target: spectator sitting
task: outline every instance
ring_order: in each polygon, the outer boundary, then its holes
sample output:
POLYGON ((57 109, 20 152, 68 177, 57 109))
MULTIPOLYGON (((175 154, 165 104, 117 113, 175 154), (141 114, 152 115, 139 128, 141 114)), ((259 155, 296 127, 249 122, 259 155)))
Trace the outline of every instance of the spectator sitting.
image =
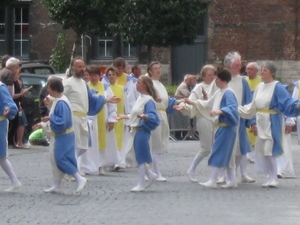
POLYGON ((179 99, 188 98, 190 94, 192 89, 193 89, 197 82, 197 77, 193 75, 188 74, 184 76, 184 80, 178 87, 175 93, 176 100, 177 99, 179 99))
POLYGON ((49 142, 48 142, 46 134, 44 133, 42 128, 38 129, 37 129, 31 133, 29 137, 29 141, 30 145, 36 145, 49 146, 49 142))

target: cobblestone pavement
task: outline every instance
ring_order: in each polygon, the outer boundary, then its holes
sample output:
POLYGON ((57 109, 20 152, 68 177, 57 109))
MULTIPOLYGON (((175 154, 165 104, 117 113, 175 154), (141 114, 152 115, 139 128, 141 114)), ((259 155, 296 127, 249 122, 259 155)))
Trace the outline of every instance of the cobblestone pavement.
MULTIPOLYGON (((270 224, 274 225, 285 224, 300 224, 300 212, 299 208, 300 194, 299 188, 300 184, 300 179, 281 179, 279 188, 267 189, 260 187, 265 178, 254 175, 254 164, 248 164, 249 175, 256 178, 257 182, 253 184, 240 184, 238 188, 230 190, 214 189, 205 189, 198 184, 189 182, 186 175, 186 171, 198 150, 199 141, 187 141, 183 142, 171 142, 168 153, 161 158, 162 163, 161 170, 168 181, 164 183, 155 183, 144 193, 133 193, 129 191, 136 183, 136 169, 129 169, 119 172, 109 172, 104 176, 87 176, 89 180, 87 187, 79 194, 75 193, 76 182, 63 181, 64 194, 46 194, 41 191, 51 184, 51 169, 46 148, 16 149, 10 149, 10 160, 24 187, 13 193, 0 192, 1 202, 0 206, 1 218, 0 224, 84 224, 135 225, 200 224, 227 225, 270 224)), ((296 174, 300 175, 300 149, 296 142, 296 137, 293 133, 293 145, 294 163, 296 174)), ((201 181, 206 181, 209 171, 206 160, 197 168, 197 178, 201 181)), ((4 172, 0 169, 0 190, 4 190, 9 185, 9 181, 4 172)))

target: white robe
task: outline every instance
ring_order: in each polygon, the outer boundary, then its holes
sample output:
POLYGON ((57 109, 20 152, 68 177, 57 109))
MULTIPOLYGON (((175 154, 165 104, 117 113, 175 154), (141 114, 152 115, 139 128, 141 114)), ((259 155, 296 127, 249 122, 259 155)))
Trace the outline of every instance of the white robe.
MULTIPOLYGON (((208 155, 211 151, 213 141, 214 131, 214 125, 212 120, 209 114, 210 110, 206 109, 206 108, 201 111, 201 113, 197 110, 195 106, 183 103, 180 103, 180 106, 183 106, 184 108, 181 112, 185 115, 191 117, 189 118, 194 118, 196 115, 197 121, 197 130, 199 134, 200 144, 201 147, 199 152, 199 156, 204 157, 208 155)), ((213 95, 218 89, 219 88, 215 85, 215 81, 214 81, 210 84, 200 83, 193 89, 190 96, 189 95, 189 99, 196 101, 197 100, 205 100, 202 93, 202 89, 203 87, 207 94, 207 98, 210 99, 213 95)))
POLYGON ((70 78, 65 80, 64 83, 64 94, 68 99, 71 105, 71 109, 73 112, 73 123, 76 141, 76 145, 77 151, 80 149, 88 149, 89 137, 88 125, 87 122, 87 114, 89 107, 89 102, 88 98, 87 85, 83 79, 79 78, 70 77, 70 78), (82 116, 74 115, 74 112, 79 112, 85 114, 86 114, 85 116, 82 116))
POLYGON ((156 102, 156 105, 158 109, 158 113, 160 121, 160 125, 153 131, 152 132, 152 153, 159 154, 161 154, 166 153, 168 144, 169 144, 169 125, 166 110, 168 107, 169 101, 169 97, 166 89, 163 84, 159 81, 157 80, 153 80, 154 87, 155 87, 159 96, 162 100, 160 103, 156 102))
MULTIPOLYGON (((296 178, 293 165, 292 149, 291 138, 291 134, 288 134, 284 133, 283 138, 283 142, 284 154, 276 158, 277 160, 278 170, 278 174, 279 174, 284 178, 296 178)), ((295 124, 295 119, 293 118, 286 118, 285 124, 287 125, 285 126, 294 126, 295 124)))
MULTIPOLYGON (((300 116, 299 116, 297 117, 296 118, 297 133, 298 135, 298 143, 300 146, 300 116)), ((293 91, 292 96, 293 98, 298 100, 300 99, 299 96, 299 91, 298 86, 295 86, 293 91)), ((300 79, 297 83, 296 81, 297 85, 299 81, 300 83, 300 79)))

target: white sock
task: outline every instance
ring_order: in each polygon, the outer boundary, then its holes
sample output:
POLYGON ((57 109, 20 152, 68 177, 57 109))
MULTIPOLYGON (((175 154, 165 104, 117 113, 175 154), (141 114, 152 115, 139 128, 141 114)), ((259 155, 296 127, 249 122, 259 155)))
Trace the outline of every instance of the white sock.
POLYGON ((11 181, 12 185, 14 185, 18 183, 19 182, 18 178, 17 178, 12 166, 10 162, 5 158, 0 158, 0 164, 5 173, 8 175, 11 181))
POLYGON ((271 156, 266 156, 265 158, 268 166, 269 168, 269 181, 272 182, 276 182, 277 180, 277 162, 275 157, 271 156))
POLYGON ((143 186, 145 186, 144 184, 145 180, 144 182, 146 171, 146 165, 144 164, 142 164, 138 166, 138 179, 137 186, 145 187, 143 186))
POLYGON ((240 164, 241 177, 244 178, 248 177, 247 176, 246 170, 247 166, 247 157, 246 155, 242 155, 241 157, 240 164))
POLYGON ((199 153, 195 156, 195 157, 193 161, 191 167, 190 165, 189 172, 190 170, 193 174, 194 173, 196 169, 199 164, 204 158, 205 157, 201 157, 199 153))
POLYGON ((152 154, 153 167, 155 172, 159 178, 160 177, 162 176, 162 175, 159 168, 159 155, 157 154, 152 154))
POLYGON ((77 172, 71 176, 74 177, 78 185, 83 179, 83 177, 79 174, 81 173, 77 172))
POLYGON ((216 183, 217 181, 218 176, 220 172, 220 169, 217 167, 211 167, 211 171, 210 180, 209 181, 213 183, 216 183))
POLYGON ((236 179, 235 168, 228 168, 226 169, 227 171, 227 175, 229 184, 230 183, 236 183, 236 179))
POLYGON ((149 179, 153 178, 153 177, 157 175, 149 169, 148 168, 145 164, 145 169, 146 175, 148 178, 149 179))

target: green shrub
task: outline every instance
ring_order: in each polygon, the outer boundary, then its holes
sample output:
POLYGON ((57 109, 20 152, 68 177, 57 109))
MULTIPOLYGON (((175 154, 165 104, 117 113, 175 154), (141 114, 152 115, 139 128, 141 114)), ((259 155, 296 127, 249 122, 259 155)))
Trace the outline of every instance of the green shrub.
POLYGON ((67 35, 59 33, 57 37, 57 40, 55 48, 54 48, 50 57, 50 65, 51 65, 55 68, 57 72, 64 73, 69 64, 68 55, 66 47, 66 36, 67 35))

